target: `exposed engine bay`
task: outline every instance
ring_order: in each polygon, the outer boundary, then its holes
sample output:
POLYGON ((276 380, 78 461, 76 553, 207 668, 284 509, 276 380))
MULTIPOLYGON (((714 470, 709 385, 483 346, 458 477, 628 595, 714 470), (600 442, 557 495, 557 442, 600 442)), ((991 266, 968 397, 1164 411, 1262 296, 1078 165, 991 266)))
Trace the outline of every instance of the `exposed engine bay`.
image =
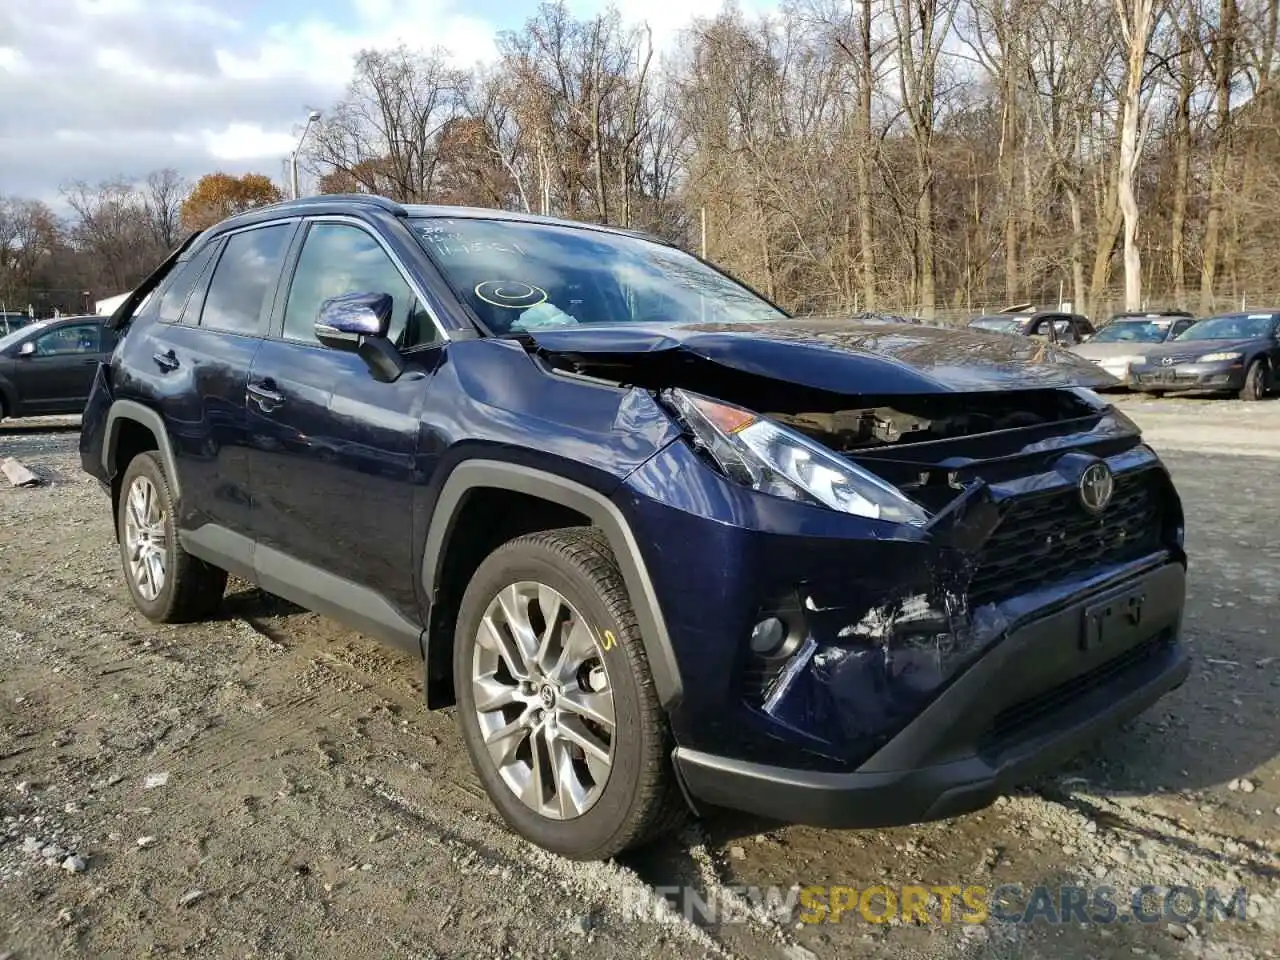
POLYGON ((755 411, 799 431, 837 452, 868 451, 889 446, 930 442, 1075 421, 1099 413, 1101 405, 1086 392, 1060 388, 990 390, 969 392, 873 395, 825 390, 738 370, 678 351, 603 357, 559 354, 545 351, 542 358, 560 372, 652 391, 678 387, 755 411))
MULTIPOLYGON (((929 416, 898 407, 882 407, 838 410, 830 413, 767 413, 769 417, 786 424, 838 452, 848 452, 882 445, 939 440, 1051 423, 1051 417, 1026 409, 1012 409, 983 411, 969 410, 957 413, 940 412, 929 416)), ((900 407, 906 407, 908 398, 896 398, 900 407)))

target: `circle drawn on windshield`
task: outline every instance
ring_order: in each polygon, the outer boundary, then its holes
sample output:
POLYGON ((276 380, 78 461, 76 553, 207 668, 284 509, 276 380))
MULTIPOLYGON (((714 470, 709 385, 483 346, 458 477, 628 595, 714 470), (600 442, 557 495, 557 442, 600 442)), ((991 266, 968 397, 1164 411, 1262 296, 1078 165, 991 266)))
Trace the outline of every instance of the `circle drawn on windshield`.
POLYGON ((475 295, 484 302, 501 308, 525 310, 547 301, 549 297, 548 293, 540 287, 518 281, 483 281, 474 288, 475 295))

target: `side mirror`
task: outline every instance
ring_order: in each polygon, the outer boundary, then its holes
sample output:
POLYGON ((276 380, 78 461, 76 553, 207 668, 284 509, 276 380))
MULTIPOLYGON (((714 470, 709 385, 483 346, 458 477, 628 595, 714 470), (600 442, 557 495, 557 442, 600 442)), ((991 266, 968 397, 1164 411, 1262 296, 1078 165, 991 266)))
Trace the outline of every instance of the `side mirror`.
POLYGON ((36 355, 36 346, 34 341, 27 341, 22 344, 19 349, 17 355, 20 357, 30 357, 36 355))
POLYGON ((384 293, 350 293, 325 300, 320 306, 314 326, 315 337, 324 345, 334 349, 356 351, 361 341, 369 337, 386 337, 394 304, 391 296, 384 293))
POLYGON ((393 382, 399 378, 405 367, 404 360, 387 337, 394 305, 393 297, 385 293, 351 293, 325 300, 321 305, 313 328, 317 340, 328 348, 357 353, 366 364, 374 378, 382 382, 393 382))

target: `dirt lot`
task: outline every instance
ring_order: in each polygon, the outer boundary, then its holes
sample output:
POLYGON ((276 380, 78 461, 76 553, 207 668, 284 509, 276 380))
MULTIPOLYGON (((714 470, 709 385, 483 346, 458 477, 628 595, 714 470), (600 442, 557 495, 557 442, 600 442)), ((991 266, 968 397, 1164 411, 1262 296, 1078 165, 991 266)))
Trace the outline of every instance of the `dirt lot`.
POLYGON ((1260 957, 1280 954, 1280 676, 1276 457, 1280 457, 1280 400, 1262 404, 1127 398, 1122 402, 1168 459, 1187 502, 1192 570, 1187 632, 1197 660, 1188 684, 1077 763, 973 816, 914 828, 845 833, 772 825, 726 814, 695 825, 685 836, 616 865, 580 865, 545 855, 506 833, 472 775, 450 713, 425 713, 418 666, 330 622, 238 584, 231 585, 223 620, 196 626, 158 628, 134 613, 122 583, 105 498, 78 467, 75 429, 45 422, 0 427, 0 456, 17 455, 50 482, 38 489, 0 488, 0 958, 181 956, 322 958, 555 956, 914 957, 1260 957), (998 885, 1115 887, 1119 910, 1115 923, 870 923, 853 909, 837 924, 798 923, 804 911, 750 909, 749 887, 817 885, 998 885), (1130 922, 1130 890, 1145 886, 1248 891, 1245 919, 1130 922), (683 884, 723 911, 654 922, 662 888, 683 884))

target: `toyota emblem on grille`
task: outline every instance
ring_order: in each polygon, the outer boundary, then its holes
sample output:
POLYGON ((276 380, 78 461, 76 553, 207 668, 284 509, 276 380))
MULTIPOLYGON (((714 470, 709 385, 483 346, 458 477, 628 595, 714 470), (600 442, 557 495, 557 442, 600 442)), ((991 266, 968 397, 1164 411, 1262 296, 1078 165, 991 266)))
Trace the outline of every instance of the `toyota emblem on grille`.
POLYGON ((1081 475, 1078 488, 1081 502, 1085 509, 1091 513, 1097 514, 1102 512, 1110 502, 1114 489, 1114 480, 1112 472, 1104 463, 1098 462, 1087 467, 1081 475))
POLYGON ((1173 365, 1176 359, 1172 357, 1164 357, 1161 361, 1162 365, 1166 366, 1173 365))

